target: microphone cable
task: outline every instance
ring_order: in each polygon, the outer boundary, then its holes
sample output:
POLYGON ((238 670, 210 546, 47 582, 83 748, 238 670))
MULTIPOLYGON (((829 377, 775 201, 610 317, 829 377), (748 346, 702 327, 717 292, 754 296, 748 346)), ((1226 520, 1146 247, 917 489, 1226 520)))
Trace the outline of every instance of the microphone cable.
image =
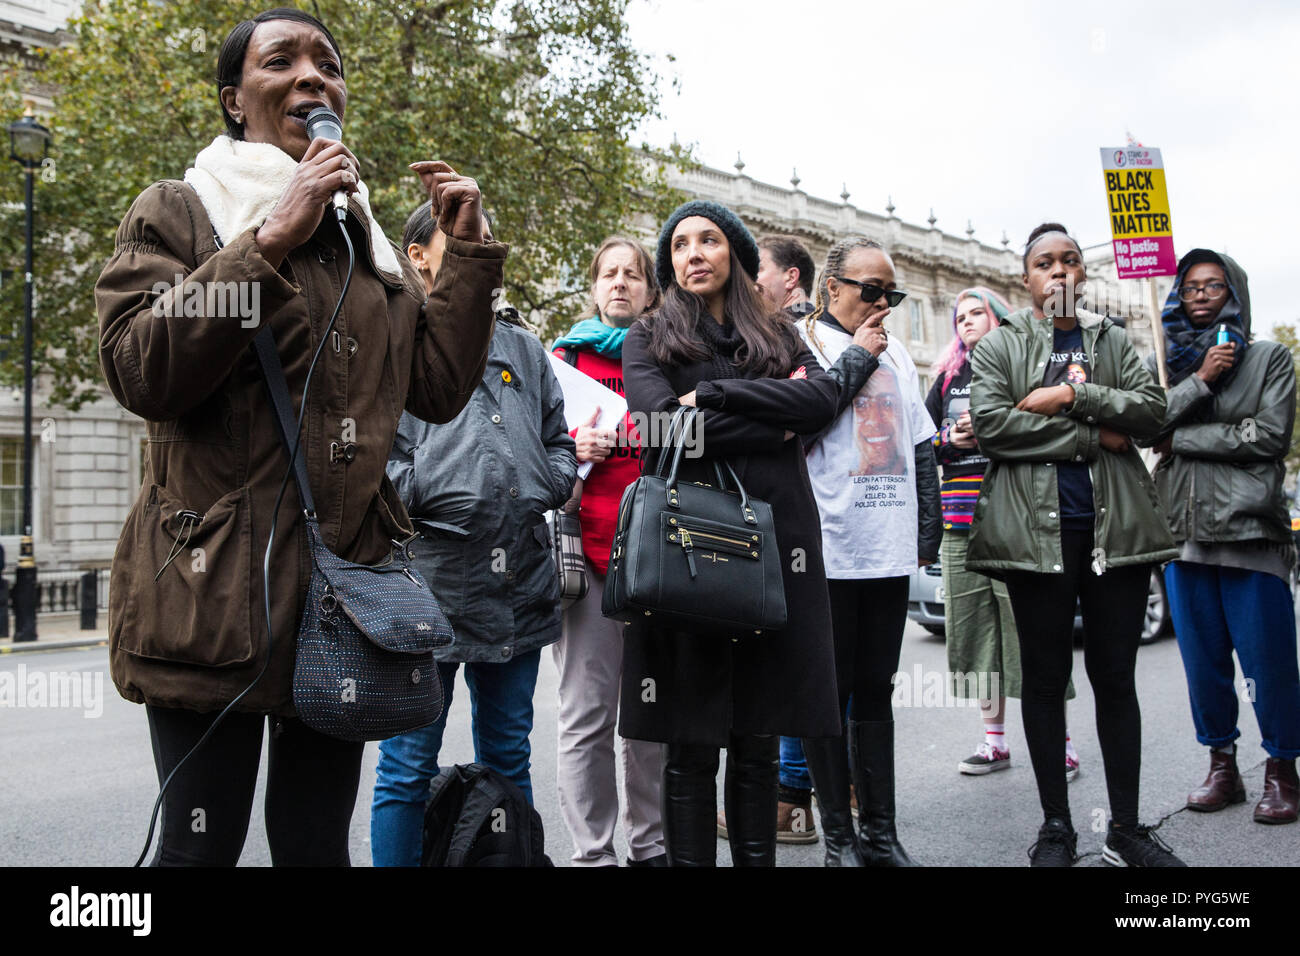
MULTIPOLYGON (((347 252, 347 269, 338 299, 309 366, 288 465, 283 476, 274 504, 268 542, 264 553, 262 570, 267 637, 266 659, 261 669, 250 684, 227 704, 200 738, 172 769, 164 780, 152 810, 146 842, 133 867, 141 867, 153 840, 155 829, 165 792, 177 773, 193 754, 210 738, 227 714, 254 688, 267 672, 271 661, 274 642, 271 614, 270 579, 270 557, 278 523, 280 508, 290 478, 293 473, 301 439, 301 431, 308 402, 310 383, 320 356, 334 326, 350 284, 355 264, 355 251, 346 227, 347 211, 345 207, 336 209, 337 217, 347 252)), ((218 249, 222 245, 217 238, 218 249)))

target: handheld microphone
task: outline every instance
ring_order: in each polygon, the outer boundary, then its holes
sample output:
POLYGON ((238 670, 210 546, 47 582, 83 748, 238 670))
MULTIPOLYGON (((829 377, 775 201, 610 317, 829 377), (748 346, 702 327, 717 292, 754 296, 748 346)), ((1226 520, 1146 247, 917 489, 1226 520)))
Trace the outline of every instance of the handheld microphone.
MULTIPOLYGON (((330 108, 322 106, 313 109, 306 118, 307 136, 311 139, 320 138, 337 142, 342 140, 341 120, 330 108)), ((333 193, 332 202, 339 220, 345 219, 347 207, 347 192, 341 189, 333 193)))

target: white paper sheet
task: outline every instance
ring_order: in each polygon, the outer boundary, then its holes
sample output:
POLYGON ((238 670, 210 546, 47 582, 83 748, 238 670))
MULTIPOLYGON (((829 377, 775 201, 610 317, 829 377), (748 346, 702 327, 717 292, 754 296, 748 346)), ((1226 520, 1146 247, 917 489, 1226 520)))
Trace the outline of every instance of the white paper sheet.
MULTIPOLYGON (((578 426, 587 424, 599 406, 600 414, 594 427, 617 430, 624 420, 627 410, 626 400, 616 392, 606 387, 553 353, 548 353, 553 370, 564 394, 566 424, 570 431, 578 426)), ((585 479, 593 467, 593 462, 580 463, 577 474, 579 478, 585 479)))

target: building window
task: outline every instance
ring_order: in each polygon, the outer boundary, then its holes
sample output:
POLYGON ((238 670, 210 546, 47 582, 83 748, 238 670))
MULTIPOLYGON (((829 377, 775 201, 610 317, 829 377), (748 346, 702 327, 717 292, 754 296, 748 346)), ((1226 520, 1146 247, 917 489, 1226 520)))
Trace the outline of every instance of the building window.
POLYGON ((922 303, 913 299, 909 304, 909 340, 915 342, 922 342, 926 341, 925 332, 924 313, 922 303))
POLYGON ((23 483, 23 439, 19 437, 2 437, 0 441, 0 535, 21 535, 25 530, 22 525, 23 483))

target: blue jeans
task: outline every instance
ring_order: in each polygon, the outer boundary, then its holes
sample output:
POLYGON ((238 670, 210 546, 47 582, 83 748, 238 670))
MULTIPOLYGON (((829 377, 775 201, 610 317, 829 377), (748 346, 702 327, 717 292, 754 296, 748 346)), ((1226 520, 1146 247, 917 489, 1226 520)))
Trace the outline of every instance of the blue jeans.
POLYGON ((1173 560, 1165 570, 1165 582, 1177 639, 1187 677, 1193 719, 1198 741, 1205 746, 1227 746, 1241 734, 1237 728, 1239 697, 1234 682, 1233 650, 1237 655, 1244 677, 1253 684, 1253 693, 1242 695, 1253 702, 1264 749, 1272 758, 1293 759, 1300 756, 1300 671, 1297 664, 1296 621, 1289 586, 1279 577, 1266 573, 1173 560))
MULTIPOLYGON (((438 721, 428 727, 380 742, 371 818, 372 861, 374 866, 420 866, 423 822, 431 781, 440 771, 438 760, 449 711, 458 663, 439 663, 439 673, 444 687, 444 709, 438 721)), ((471 699, 472 734, 476 761, 506 776, 521 789, 532 803, 529 736, 533 723, 533 700, 541 649, 516 656, 506 663, 468 663, 465 676, 471 699)))
POLYGON ((781 786, 798 790, 811 790, 813 785, 807 766, 800 738, 781 737, 780 744, 779 782, 781 786))
MULTIPOLYGON (((813 787, 812 779, 807 767, 806 761, 800 738, 781 737, 779 753, 779 785, 790 789, 811 791, 813 787)), ((850 695, 850 703, 846 710, 845 718, 847 721, 853 696, 850 695)))

